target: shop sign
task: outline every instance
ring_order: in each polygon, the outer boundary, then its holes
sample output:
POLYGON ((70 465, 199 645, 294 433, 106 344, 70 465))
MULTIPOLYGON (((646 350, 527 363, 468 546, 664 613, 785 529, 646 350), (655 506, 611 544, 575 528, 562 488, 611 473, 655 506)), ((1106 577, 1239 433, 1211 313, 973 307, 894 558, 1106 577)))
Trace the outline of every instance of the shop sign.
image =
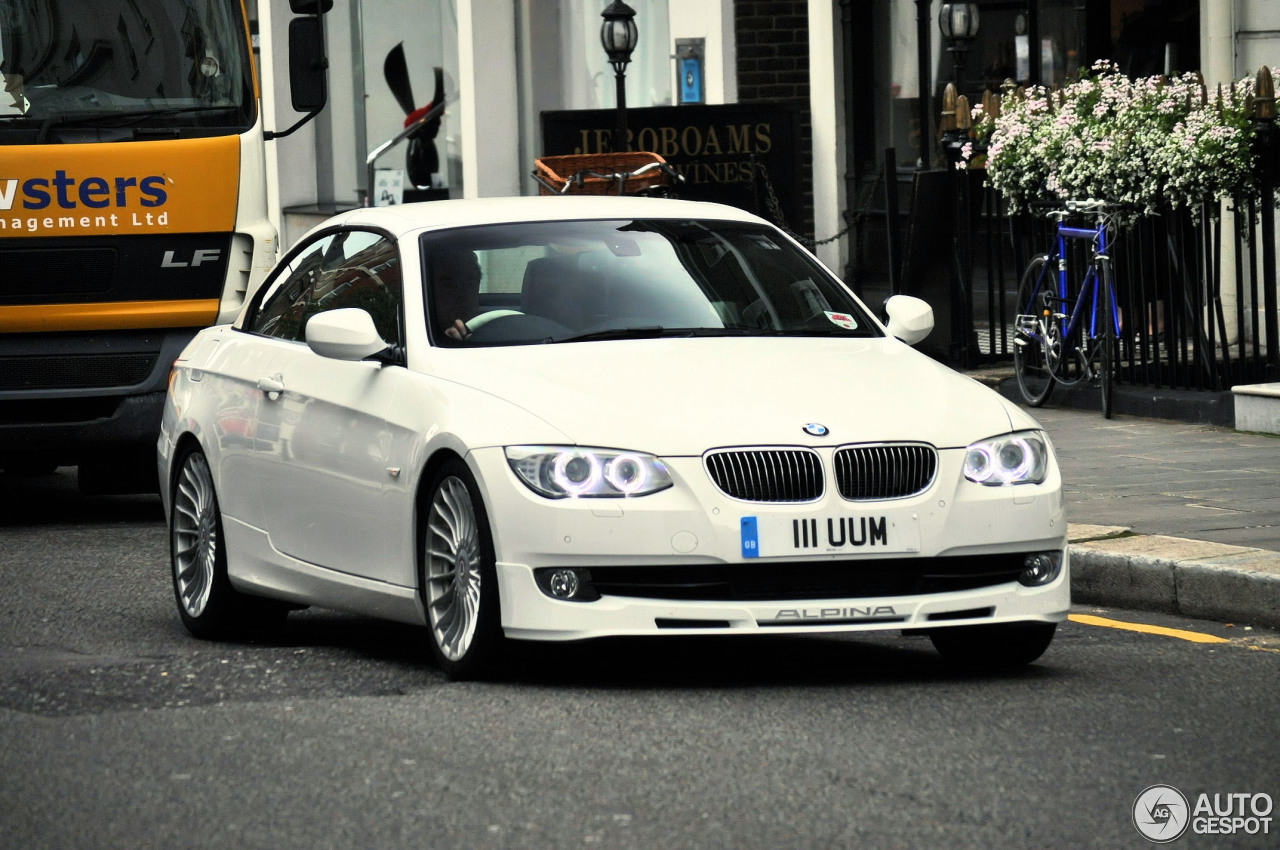
MULTIPOLYGON (((680 198, 726 203, 776 221, 768 206, 770 186, 787 224, 795 226, 802 218, 799 206, 799 122, 797 109, 784 103, 741 104, 635 108, 627 110, 629 150, 657 152, 683 176, 686 182, 676 190, 680 198)), ((611 152, 617 113, 611 109, 551 111, 541 113, 543 138, 542 155, 553 156, 611 152)))

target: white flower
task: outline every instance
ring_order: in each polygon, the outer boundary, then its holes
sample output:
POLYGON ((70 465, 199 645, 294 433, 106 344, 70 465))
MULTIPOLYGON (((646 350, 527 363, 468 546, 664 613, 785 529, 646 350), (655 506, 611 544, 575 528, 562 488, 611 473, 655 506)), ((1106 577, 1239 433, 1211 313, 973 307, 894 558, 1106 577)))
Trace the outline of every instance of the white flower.
POLYGON ((1021 98, 1007 90, 999 117, 988 121, 978 137, 989 139, 987 154, 988 179, 999 189, 1015 212, 1042 196, 1101 198, 1130 206, 1130 218, 1140 213, 1150 214, 1164 205, 1189 207, 1195 217, 1205 205, 1216 214, 1218 198, 1257 195, 1252 154, 1253 123, 1245 114, 1245 105, 1254 85, 1251 79, 1234 85, 1220 98, 1206 98, 1198 77, 1189 74, 1167 81, 1158 77, 1129 81, 1112 62, 1100 60, 1080 78, 1054 93, 1032 86, 1021 98))

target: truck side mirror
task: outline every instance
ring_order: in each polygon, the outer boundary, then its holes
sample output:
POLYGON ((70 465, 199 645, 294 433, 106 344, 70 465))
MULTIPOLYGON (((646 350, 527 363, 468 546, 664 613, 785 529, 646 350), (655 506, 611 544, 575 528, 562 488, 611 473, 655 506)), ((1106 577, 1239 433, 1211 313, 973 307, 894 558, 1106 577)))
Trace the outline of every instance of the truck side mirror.
POLYGON ((327 77, 328 61, 326 56, 322 16, 332 8, 332 0, 290 0, 291 12, 310 16, 291 19, 288 36, 290 91, 293 110, 307 113, 285 131, 264 130, 264 141, 287 136, 318 115, 327 102, 327 77))
POLYGON ((293 109, 298 112, 318 112, 327 103, 327 58, 325 54, 321 19, 317 17, 297 17, 290 22, 288 38, 289 46, 289 65, 291 100, 293 109))

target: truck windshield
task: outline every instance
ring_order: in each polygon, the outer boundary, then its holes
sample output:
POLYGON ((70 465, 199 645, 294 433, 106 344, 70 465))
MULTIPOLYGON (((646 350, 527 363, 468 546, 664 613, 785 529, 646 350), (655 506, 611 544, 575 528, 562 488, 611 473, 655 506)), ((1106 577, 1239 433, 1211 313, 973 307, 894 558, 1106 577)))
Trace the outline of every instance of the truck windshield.
POLYGON ((125 141, 159 132, 169 137, 212 135, 246 130, 256 119, 253 79, 240 0, 40 0, 0 0, 0 143, 125 141))

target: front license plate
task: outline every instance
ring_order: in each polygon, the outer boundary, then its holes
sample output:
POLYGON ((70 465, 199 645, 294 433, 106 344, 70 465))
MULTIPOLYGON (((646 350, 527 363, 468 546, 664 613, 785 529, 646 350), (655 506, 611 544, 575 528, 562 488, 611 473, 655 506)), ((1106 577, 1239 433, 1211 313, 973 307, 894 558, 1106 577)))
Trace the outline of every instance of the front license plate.
POLYGON ((779 515, 742 517, 741 522, 742 554, 744 558, 772 557, 811 554, 885 554, 918 552, 920 548, 919 515, 914 512, 890 512, 886 513, 848 513, 798 517, 779 515))

